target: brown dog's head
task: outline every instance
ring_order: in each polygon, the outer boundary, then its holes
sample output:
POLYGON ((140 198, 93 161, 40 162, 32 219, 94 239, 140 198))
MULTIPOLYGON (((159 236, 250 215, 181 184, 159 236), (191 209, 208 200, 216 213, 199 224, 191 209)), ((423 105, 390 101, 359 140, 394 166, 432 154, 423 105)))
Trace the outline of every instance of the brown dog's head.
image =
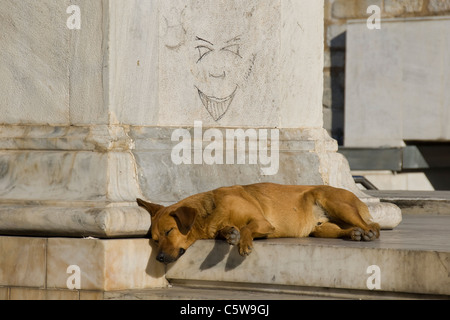
POLYGON ((196 214, 196 210, 192 208, 184 206, 174 205, 166 207, 156 204, 150 203, 140 199, 137 200, 138 205, 146 209, 151 214, 151 237, 158 246, 159 250, 157 257, 157 261, 167 264, 175 261, 184 254, 188 247, 192 245, 195 241, 195 237, 190 236, 190 232, 195 220, 196 214))

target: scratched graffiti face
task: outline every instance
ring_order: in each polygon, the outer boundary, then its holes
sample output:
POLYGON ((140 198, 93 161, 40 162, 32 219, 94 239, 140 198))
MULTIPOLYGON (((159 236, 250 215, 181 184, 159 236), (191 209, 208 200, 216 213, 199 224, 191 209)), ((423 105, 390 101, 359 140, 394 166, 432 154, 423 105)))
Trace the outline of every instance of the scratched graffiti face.
POLYGON ((240 79, 246 67, 241 51, 242 43, 242 35, 238 35, 228 40, 209 40, 196 36, 196 44, 195 49, 197 49, 199 58, 197 61, 196 76, 197 82, 195 86, 198 91, 199 96, 204 106, 215 121, 220 120, 227 112, 239 88, 240 79))
POLYGON ((216 1, 209 1, 207 6, 200 6, 201 9, 193 11, 191 17, 191 38, 190 45, 193 52, 192 68, 194 77, 194 84, 203 105, 213 119, 217 121, 224 117, 231 106, 235 97, 240 94, 252 72, 253 67, 257 54, 253 52, 257 38, 251 26, 251 13, 235 5, 233 1, 223 3, 221 7, 217 8, 216 1), (216 14, 211 14, 212 10, 216 10, 216 14))
MULTIPOLYGON (((210 119, 213 123, 242 125, 234 121, 238 116, 243 119, 256 112, 256 118, 264 113, 255 110, 265 108, 267 113, 268 106, 264 104, 270 101, 272 107, 274 99, 262 102, 268 90, 261 90, 261 86, 271 73, 270 64, 266 62, 270 52, 274 37, 267 36, 266 31, 261 25, 261 21, 270 21, 267 16, 270 1, 242 0, 217 1, 205 0, 181 1, 177 7, 173 2, 171 7, 166 9, 162 19, 163 28, 162 37, 168 51, 164 58, 179 54, 178 62, 169 67, 174 69, 173 65, 178 66, 176 71, 178 78, 173 77, 172 86, 174 81, 183 81, 184 102, 190 115, 197 114, 196 120, 204 120, 205 116, 210 119), (192 101, 192 93, 195 98, 195 106, 187 101, 192 101), (196 107, 203 108, 203 113, 199 112, 196 107), (184 75, 185 67, 188 71, 188 76, 184 75)), ((171 99, 176 98, 177 92, 171 92, 171 99)), ((275 28, 270 28, 273 33, 275 28)))

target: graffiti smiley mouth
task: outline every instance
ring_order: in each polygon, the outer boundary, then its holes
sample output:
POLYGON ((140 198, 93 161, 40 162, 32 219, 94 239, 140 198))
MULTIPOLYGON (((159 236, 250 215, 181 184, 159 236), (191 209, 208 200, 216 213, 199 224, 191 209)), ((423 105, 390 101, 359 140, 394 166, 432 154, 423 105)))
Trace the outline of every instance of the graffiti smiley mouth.
POLYGON ((221 79, 225 79, 226 75, 226 74, 225 70, 222 74, 213 74, 209 73, 209 76, 213 78, 221 79))
POLYGON ((199 96, 204 106, 214 120, 217 121, 221 119, 227 112, 235 96, 238 87, 236 86, 235 90, 228 96, 224 98, 220 98, 204 94, 201 90, 197 88, 199 96))

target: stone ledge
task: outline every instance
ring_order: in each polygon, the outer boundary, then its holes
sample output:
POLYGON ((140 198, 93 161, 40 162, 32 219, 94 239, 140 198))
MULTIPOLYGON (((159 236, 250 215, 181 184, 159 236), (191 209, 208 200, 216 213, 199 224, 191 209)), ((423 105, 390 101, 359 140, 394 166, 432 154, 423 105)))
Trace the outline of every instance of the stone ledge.
POLYGON ((392 203, 399 207, 404 214, 435 214, 450 215, 450 191, 366 191, 366 193, 374 197, 380 198, 381 202, 387 202, 392 203))
POLYGON ((2 125, 0 128, 0 149, 5 150, 48 150, 95 151, 99 152, 116 151, 127 151, 134 148, 134 144, 132 140, 128 135, 130 126, 108 125, 70 126, 25 125, 2 125))
POLYGON ((450 270, 450 216, 408 216, 400 226, 392 231, 382 231, 380 240, 372 242, 351 242, 342 240, 306 238, 302 239, 275 239, 255 241, 253 253, 248 258, 241 258, 236 249, 221 241, 203 241, 195 243, 180 260, 169 267, 166 276, 170 283, 182 281, 184 284, 204 282, 242 283, 250 285, 291 286, 370 291, 366 285, 371 273, 367 273, 368 266, 380 266, 381 291, 396 294, 405 294, 450 295, 450 280, 448 270, 450 270))
POLYGON ((35 205, 26 205, 16 202, 16 204, 2 204, 0 207, 0 234, 7 235, 56 237, 54 236, 67 237, 86 237, 109 238, 144 237, 148 234, 151 224, 150 216, 147 211, 137 206, 135 202, 120 206, 114 203, 112 207, 104 206, 100 206, 94 202, 91 206, 76 206, 74 202, 64 203, 65 206, 35 205))
MULTIPOLYGON (((69 151, 124 152, 132 150, 169 150, 176 145, 171 139, 172 134, 176 129, 183 128, 189 130, 193 138, 195 129, 191 126, 176 126, 170 127, 148 126, 112 125, 69 126, 24 125, 1 125, 0 130, 0 150, 44 150, 69 151)), ((335 140, 331 139, 323 128, 313 127, 311 128, 280 128, 280 150, 310 151, 320 148, 329 151, 337 151, 337 144, 335 140)), ((235 127, 213 127, 222 131, 225 139, 227 129, 239 129, 235 127)), ((242 127, 244 131, 248 129, 272 129, 263 127, 242 127)), ((212 128, 205 124, 202 128, 202 137, 205 130, 212 128)), ((203 144, 212 142, 206 139, 203 144)))

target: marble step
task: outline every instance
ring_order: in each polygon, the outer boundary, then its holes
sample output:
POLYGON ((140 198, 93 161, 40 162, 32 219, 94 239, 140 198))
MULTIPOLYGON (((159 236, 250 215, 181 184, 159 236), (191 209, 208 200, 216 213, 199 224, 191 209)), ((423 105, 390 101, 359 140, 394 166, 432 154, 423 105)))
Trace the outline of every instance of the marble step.
POLYGON ((366 190, 365 193, 371 196, 378 198, 383 202, 389 202, 394 204, 400 208, 403 214, 433 214, 450 215, 450 191, 406 191, 366 190))
POLYGON ((404 298, 439 298, 450 299, 450 215, 404 215, 403 222, 393 230, 381 232, 381 239, 371 242, 355 242, 333 239, 319 239, 313 238, 257 240, 250 256, 243 258, 238 254, 237 249, 223 241, 204 240, 196 242, 176 263, 166 266, 156 261, 157 249, 152 240, 144 239, 45 238, 0 236, 0 299, 182 299, 252 299, 252 295, 262 299, 310 299, 335 298, 339 299, 404 298))
MULTIPOLYGON (((267 300, 319 300, 330 299, 329 295, 313 292, 283 292, 267 290, 260 290, 231 287, 225 287, 218 285, 212 287, 175 285, 168 288, 136 290, 104 292, 104 300, 256 300, 260 301, 267 300)), ((342 300, 346 297, 340 297, 342 300)))
POLYGON ((380 299, 387 300, 424 300, 449 299, 449 296, 437 295, 411 294, 380 291, 334 289, 326 288, 302 287, 293 287, 287 286, 275 288, 268 286, 256 286, 251 287, 243 285, 204 282, 200 283, 194 283, 190 282, 189 284, 176 283, 168 288, 161 288, 138 290, 130 290, 105 292, 96 299, 111 300, 163 300, 172 301, 176 300, 199 301, 209 301, 213 300, 218 301, 234 301, 239 300, 254 301, 256 300, 261 302, 270 300, 274 301, 313 300, 376 300, 380 299))
POLYGON ((250 288, 269 288, 282 291, 286 288, 327 288, 327 290, 344 290, 358 292, 370 292, 382 296, 387 294, 400 296, 405 294, 422 295, 440 295, 450 298, 450 216, 429 215, 425 216, 415 215, 406 215, 401 225, 391 231, 382 231, 380 239, 373 242, 354 242, 336 239, 317 239, 313 238, 295 239, 275 239, 255 241, 253 251, 246 259, 239 255, 236 247, 232 247, 223 241, 198 241, 175 263, 169 266, 166 272, 166 278, 170 283, 188 285, 216 284, 220 285, 237 284, 250 288))

